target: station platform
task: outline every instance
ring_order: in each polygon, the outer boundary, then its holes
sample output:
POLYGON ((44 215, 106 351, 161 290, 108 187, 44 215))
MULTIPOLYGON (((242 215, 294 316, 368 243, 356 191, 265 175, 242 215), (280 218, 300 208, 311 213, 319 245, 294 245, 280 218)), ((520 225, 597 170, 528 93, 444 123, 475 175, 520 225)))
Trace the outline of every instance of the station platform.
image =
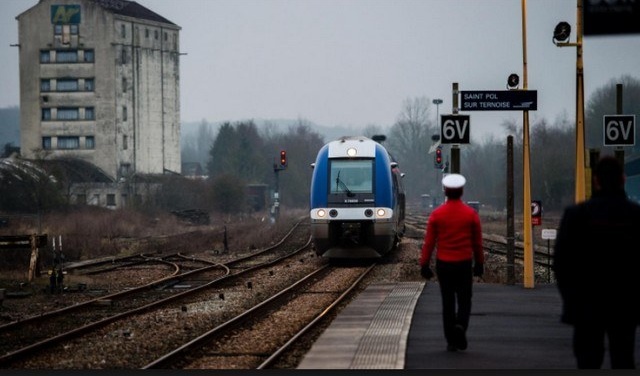
MULTIPOLYGON (((474 284, 471 319, 467 333, 468 347, 465 351, 447 352, 442 326, 440 293, 437 282, 407 282, 394 284, 374 284, 365 289, 350 305, 345 308, 318 339, 299 365, 297 369, 575 369, 576 365, 571 348, 572 326, 560 323, 561 301, 556 285, 551 284, 536 285, 533 289, 521 286, 478 283, 474 284)), ((602 368, 610 368, 607 354, 602 368)), ((640 350, 640 340, 637 341, 636 351, 640 350)))

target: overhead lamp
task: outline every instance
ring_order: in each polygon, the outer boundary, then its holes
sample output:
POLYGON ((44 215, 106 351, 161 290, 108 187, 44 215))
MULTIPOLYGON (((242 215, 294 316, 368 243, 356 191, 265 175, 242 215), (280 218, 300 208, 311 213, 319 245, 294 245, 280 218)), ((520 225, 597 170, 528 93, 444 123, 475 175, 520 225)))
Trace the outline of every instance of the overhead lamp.
POLYGON ((509 75, 507 81, 507 87, 509 90, 513 90, 518 88, 519 82, 519 77, 517 74, 513 73, 509 75))
POLYGON ((554 44, 559 42, 561 43, 565 42, 569 39, 571 32, 571 27, 569 23, 564 21, 558 23, 554 30, 553 36, 553 40, 554 44))

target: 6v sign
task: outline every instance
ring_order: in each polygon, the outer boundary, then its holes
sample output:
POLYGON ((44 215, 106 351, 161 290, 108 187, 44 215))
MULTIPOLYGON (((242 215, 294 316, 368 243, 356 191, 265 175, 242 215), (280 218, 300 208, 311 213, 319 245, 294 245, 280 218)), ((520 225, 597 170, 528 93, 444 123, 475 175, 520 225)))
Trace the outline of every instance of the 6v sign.
POLYGON ((604 146, 631 146, 635 145, 635 115, 604 115, 604 146))
POLYGON ((470 144, 470 115, 441 115, 441 144, 470 144))

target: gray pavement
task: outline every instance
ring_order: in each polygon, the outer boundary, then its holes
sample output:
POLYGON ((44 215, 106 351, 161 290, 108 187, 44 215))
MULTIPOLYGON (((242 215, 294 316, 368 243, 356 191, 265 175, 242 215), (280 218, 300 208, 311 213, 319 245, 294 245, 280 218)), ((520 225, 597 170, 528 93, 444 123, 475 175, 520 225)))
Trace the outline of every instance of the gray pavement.
MULTIPOLYGON (((560 323, 561 300, 556 285, 537 285, 533 288, 492 284, 474 284, 471 319, 467 333, 468 349, 464 351, 447 352, 442 326, 441 311, 441 301, 438 284, 429 282, 423 290, 414 311, 408 340, 405 364, 405 369, 575 369, 576 365, 571 349, 572 327, 564 324, 560 323)), ((606 358, 603 368, 609 368, 609 362, 606 358)))

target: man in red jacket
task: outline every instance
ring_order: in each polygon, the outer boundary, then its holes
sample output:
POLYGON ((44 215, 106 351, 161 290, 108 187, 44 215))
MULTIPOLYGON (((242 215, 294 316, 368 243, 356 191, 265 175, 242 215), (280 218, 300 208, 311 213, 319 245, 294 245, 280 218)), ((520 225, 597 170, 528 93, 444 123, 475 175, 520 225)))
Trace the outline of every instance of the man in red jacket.
POLYGON ((436 248, 436 268, 442 299, 442 311, 444 331, 448 351, 465 350, 467 346, 466 331, 468 327, 471 307, 473 276, 482 276, 484 269, 484 255, 482 247, 482 236, 480 220, 477 212, 461 200, 466 179, 461 174, 450 174, 442 179, 446 199, 445 203, 432 212, 428 221, 420 259, 421 275, 428 280, 434 276, 430 265, 432 254, 436 248))

